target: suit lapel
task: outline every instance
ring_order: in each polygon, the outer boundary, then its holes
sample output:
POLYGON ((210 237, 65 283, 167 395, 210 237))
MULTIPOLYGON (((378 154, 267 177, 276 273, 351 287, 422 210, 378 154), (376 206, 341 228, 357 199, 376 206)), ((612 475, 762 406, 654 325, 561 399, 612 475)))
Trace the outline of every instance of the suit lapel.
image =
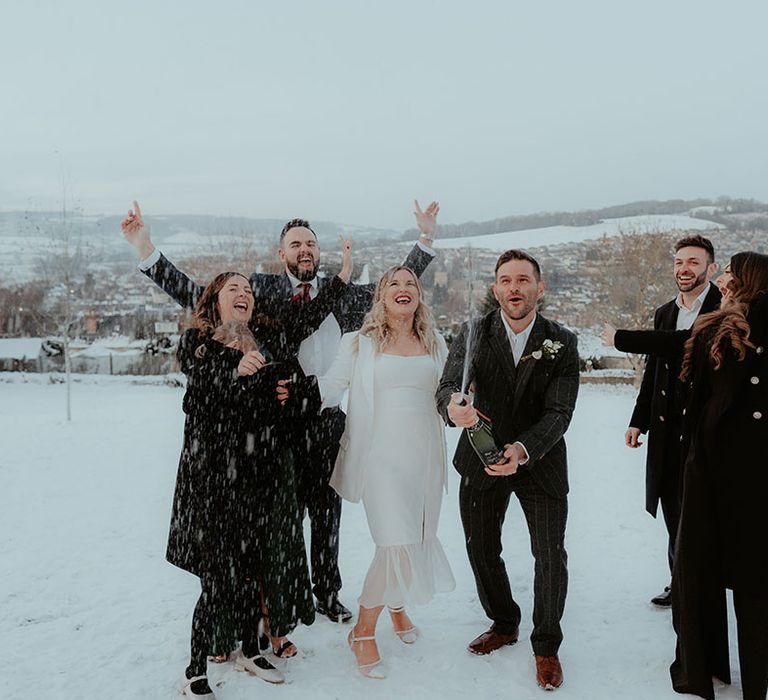
POLYGON ((502 367, 504 376, 513 392, 515 387, 517 371, 508 337, 501 316, 501 310, 493 315, 491 322, 489 336, 489 344, 496 355, 502 367))
POLYGON ((664 330, 674 330, 676 327, 679 309, 675 300, 673 300, 667 304, 662 315, 660 328, 664 330))
POLYGON ((537 362, 541 361, 530 356, 532 352, 541 348, 543 342, 546 336, 544 319, 538 313, 524 350, 522 357, 529 356, 524 360, 521 359, 517 369, 517 377, 514 390, 512 405, 512 414, 516 411, 520 401, 530 379, 537 362))
POLYGON ((373 344, 369 338, 358 333, 358 354, 357 361, 360 372, 363 394, 367 402, 372 414, 373 408, 373 399, 374 371, 375 356, 373 344))
POLYGON ((294 292, 292 283, 290 279, 284 271, 279 278, 278 288, 278 292, 280 296, 289 300, 292 299, 294 292))

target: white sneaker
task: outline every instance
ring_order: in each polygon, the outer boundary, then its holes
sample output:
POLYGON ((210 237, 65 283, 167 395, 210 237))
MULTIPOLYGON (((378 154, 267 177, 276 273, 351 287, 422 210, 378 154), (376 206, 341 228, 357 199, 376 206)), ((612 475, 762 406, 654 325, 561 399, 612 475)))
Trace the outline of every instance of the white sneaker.
POLYGON ((186 697, 209 700, 215 700, 215 696, 213 692, 200 693, 196 693, 192 690, 191 685, 198 680, 208 680, 206 675, 199 675, 191 678, 182 677, 183 678, 179 686, 179 692, 186 697))
POLYGON ((235 670, 241 671, 245 671, 262 679, 270 683, 279 684, 283 683, 285 680, 283 673, 276 668, 262 656, 258 655, 248 658, 243 653, 241 648, 235 653, 234 664, 235 670))

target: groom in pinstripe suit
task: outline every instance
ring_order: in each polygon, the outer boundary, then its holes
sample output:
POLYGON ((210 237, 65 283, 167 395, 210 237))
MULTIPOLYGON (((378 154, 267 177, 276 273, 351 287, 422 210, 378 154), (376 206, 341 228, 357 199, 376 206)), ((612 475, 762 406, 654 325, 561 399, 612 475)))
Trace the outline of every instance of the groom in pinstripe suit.
POLYGON ((551 690, 563 682, 558 650, 562 640, 561 622, 567 587, 567 557, 564 545, 568 489, 566 448, 563 436, 572 417, 578 389, 579 371, 576 335, 537 313, 536 306, 545 291, 538 262, 522 250, 508 250, 498 259, 493 293, 500 307, 478 321, 474 333, 465 327, 453 343, 437 393, 437 407, 448 424, 471 429, 477 422, 479 413, 489 419, 497 446, 505 451, 503 461, 486 467, 473 449, 464 430, 452 462, 462 477, 459 500, 468 553, 482 606, 493 623, 491 628, 470 643, 469 651, 483 655, 517 641, 521 610, 513 598, 502 555, 501 530, 512 493, 519 501, 526 518, 535 562, 533 628, 531 636, 539 686, 551 690), (463 382, 474 386, 473 402, 464 402, 461 393, 465 362, 469 372, 463 382))

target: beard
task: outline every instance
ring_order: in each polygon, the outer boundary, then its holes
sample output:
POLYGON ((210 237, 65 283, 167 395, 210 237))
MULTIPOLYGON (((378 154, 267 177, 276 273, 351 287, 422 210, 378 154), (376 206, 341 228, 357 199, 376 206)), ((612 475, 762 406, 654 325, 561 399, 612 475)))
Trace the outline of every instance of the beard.
POLYGON ((300 281, 303 282, 308 282, 312 280, 316 277, 319 265, 317 262, 313 262, 313 265, 311 269, 306 269, 300 270, 298 264, 285 262, 290 273, 300 281))
POLYGON ((524 318, 534 310, 536 309, 537 303, 536 294, 532 294, 530 295, 520 295, 522 298, 522 305, 516 309, 511 306, 506 300, 499 301, 500 306, 509 319, 515 320, 519 320, 524 318))
POLYGON ((706 276, 706 271, 691 280, 686 282, 681 282, 676 276, 676 283, 679 291, 684 292, 688 292, 705 283, 707 279, 706 276))

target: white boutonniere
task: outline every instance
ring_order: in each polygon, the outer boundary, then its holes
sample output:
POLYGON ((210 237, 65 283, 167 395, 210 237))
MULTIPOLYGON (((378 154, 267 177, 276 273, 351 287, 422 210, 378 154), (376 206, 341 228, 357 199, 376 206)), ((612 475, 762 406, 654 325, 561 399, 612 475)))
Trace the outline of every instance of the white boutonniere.
POLYGON ((549 339, 545 339, 540 348, 534 351, 530 354, 522 357, 521 361, 529 359, 539 360, 543 359, 550 360, 554 359, 563 347, 563 343, 549 339))

